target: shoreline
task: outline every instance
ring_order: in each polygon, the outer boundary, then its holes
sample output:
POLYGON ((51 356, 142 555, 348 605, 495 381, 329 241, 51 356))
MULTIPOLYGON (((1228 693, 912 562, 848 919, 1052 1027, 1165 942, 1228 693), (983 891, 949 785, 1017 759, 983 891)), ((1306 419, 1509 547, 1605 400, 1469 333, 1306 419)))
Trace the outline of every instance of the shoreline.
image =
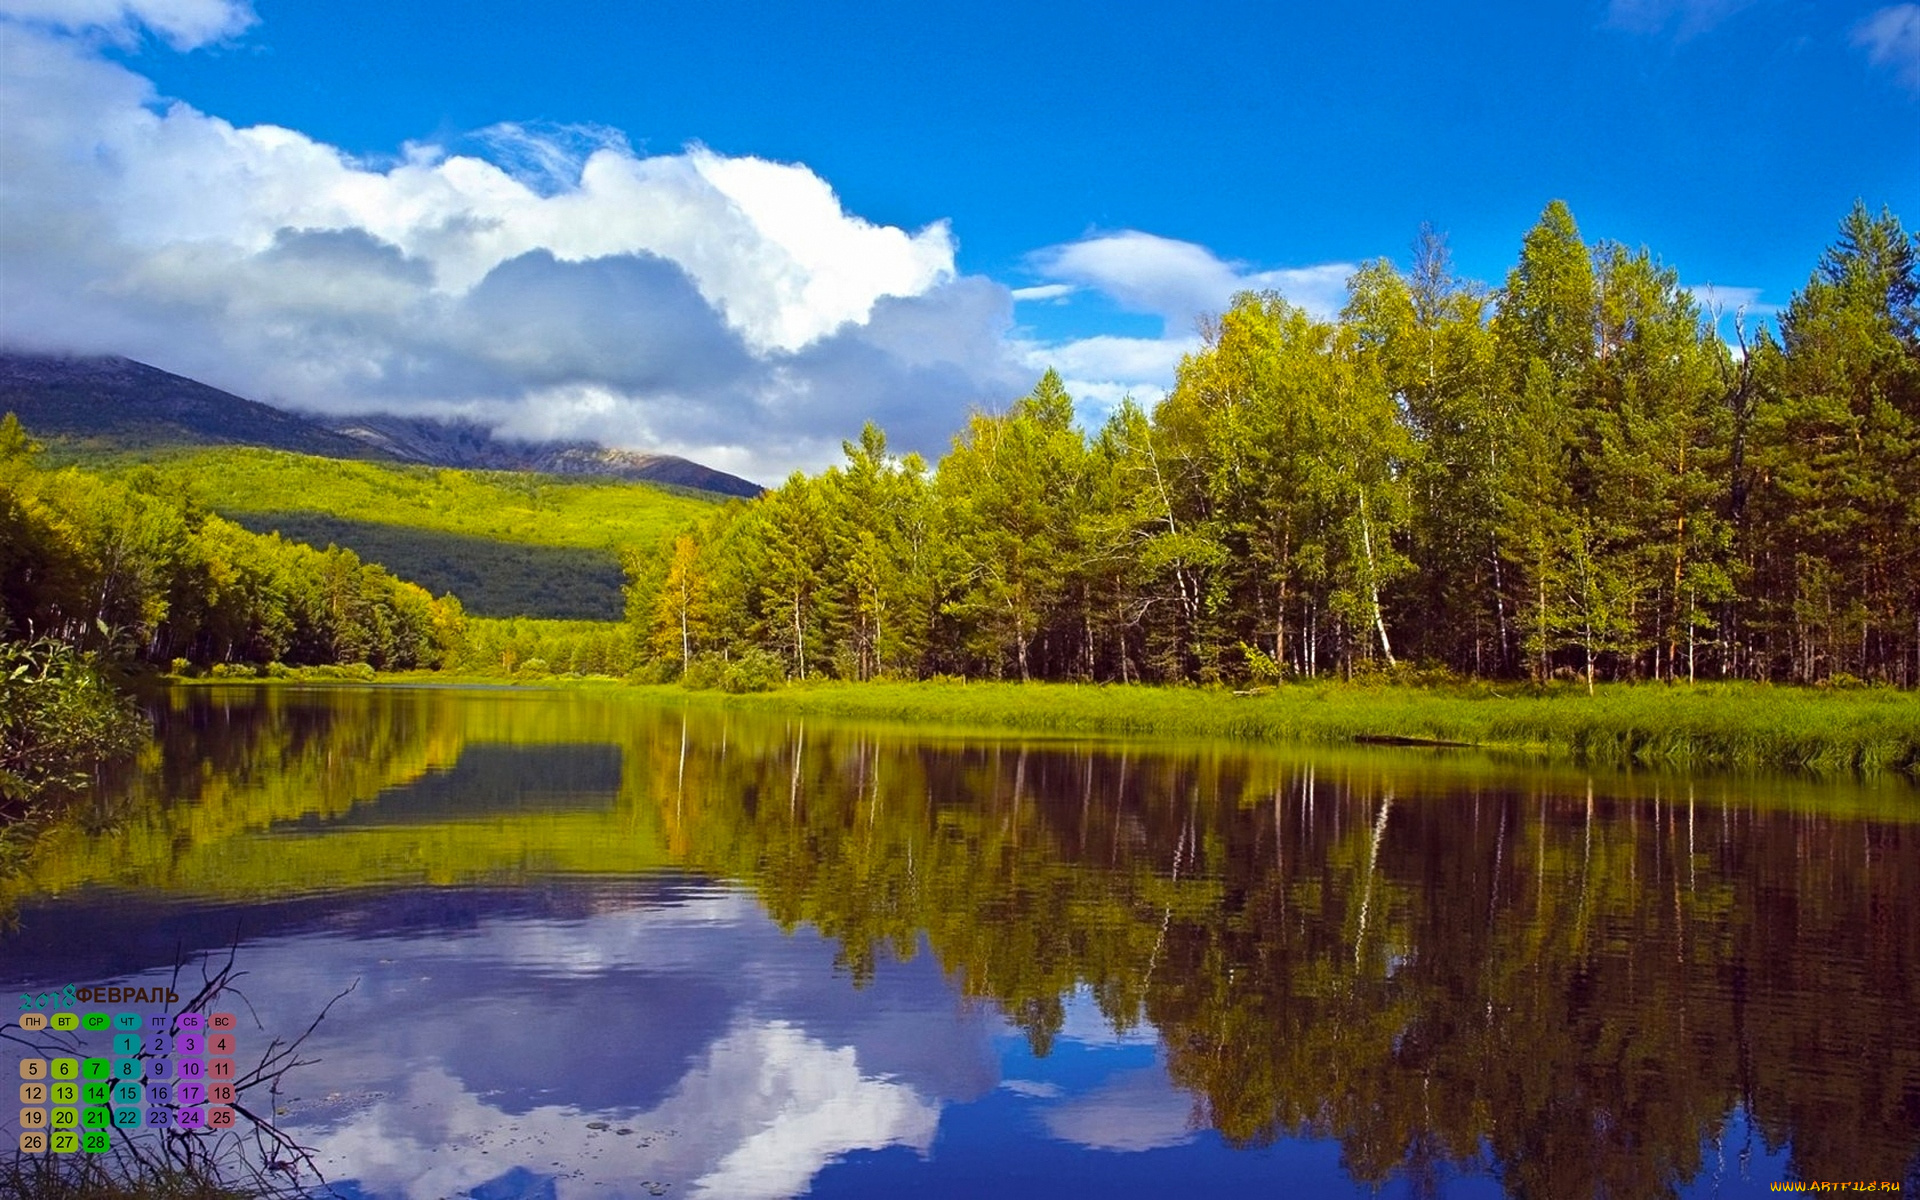
POLYGON ((1589 696, 1583 687, 1471 684, 1438 687, 1337 681, 1288 683, 1253 695, 1200 687, 950 681, 793 683, 768 691, 737 694, 599 677, 544 676, 533 679, 407 671, 366 678, 320 677, 163 679, 175 686, 356 686, 612 692, 676 705, 1061 736, 1101 735, 1223 739, 1267 744, 1393 746, 1405 750, 1475 750, 1541 762, 1714 771, 1763 769, 1828 774, 1920 776, 1920 696, 1887 688, 1821 689, 1750 683, 1612 684, 1589 696))

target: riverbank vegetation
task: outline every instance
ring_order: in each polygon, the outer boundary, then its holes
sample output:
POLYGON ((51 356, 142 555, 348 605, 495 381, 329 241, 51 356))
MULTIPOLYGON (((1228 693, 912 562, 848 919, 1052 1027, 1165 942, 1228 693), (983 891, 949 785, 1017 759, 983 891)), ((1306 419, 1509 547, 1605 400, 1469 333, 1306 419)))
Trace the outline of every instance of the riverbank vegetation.
POLYGON ((109 1167, 85 1155, 39 1156, 16 1152, 11 1161, 0 1161, 0 1193, 36 1200, 269 1200, 289 1200, 308 1193, 286 1188, 252 1188, 231 1184, 194 1169, 145 1165, 109 1167))
POLYGON ((1319 745, 1360 743, 1471 746, 1525 758, 1599 766, 1804 771, 1822 774, 1920 771, 1920 699, 1887 687, 1832 691, 1740 683, 1603 685, 1591 697, 1581 685, 1465 685, 1439 688, 1343 683, 1338 680, 1281 686, 1255 695, 1200 688, 1131 688, 947 681, 853 685, 828 683, 710 701, 739 709, 1057 735, 1126 735, 1140 737, 1203 737, 1319 745))
POLYGON ((142 726, 128 701, 103 677, 95 659, 51 638, 30 642, 0 641, 0 865, 4 865, 15 840, 7 831, 32 828, 49 798, 73 791, 90 781, 92 766, 100 759, 130 750, 137 742, 142 726))
POLYGON ((1504 287, 1491 290, 1453 275, 1440 239, 1423 237, 1411 272, 1377 261, 1355 273, 1339 318, 1323 320, 1273 294, 1240 295, 1180 366, 1176 388, 1150 411, 1124 401, 1091 436, 1075 425, 1073 402, 1054 373, 1003 413, 974 413, 938 463, 892 454, 877 427, 846 447, 846 464, 725 509, 676 538, 637 575, 629 609, 642 650, 674 672, 755 649, 781 656, 791 677, 864 680, 952 675, 1021 679, 1265 683, 1426 663, 1488 679, 1871 681, 1920 684, 1920 252, 1894 216, 1857 206, 1773 330, 1708 310, 1649 251, 1583 241, 1568 208, 1555 201, 1528 234, 1504 287))

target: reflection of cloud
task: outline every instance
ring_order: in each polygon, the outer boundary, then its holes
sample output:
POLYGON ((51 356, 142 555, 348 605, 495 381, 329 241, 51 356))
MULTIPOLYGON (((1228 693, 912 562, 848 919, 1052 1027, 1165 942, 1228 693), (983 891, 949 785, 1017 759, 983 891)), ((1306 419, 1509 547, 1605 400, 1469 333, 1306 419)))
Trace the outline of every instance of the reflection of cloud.
POLYGON ((1075 1042, 1090 1046, 1154 1046, 1159 1044, 1159 1035, 1151 1025, 1138 1017, 1120 1028, 1102 1011, 1091 989, 1084 985, 1076 988, 1065 1000, 1062 1026, 1056 1040, 1075 1042))
POLYGON ((553 1182, 559 1198, 643 1193, 649 1179, 711 1196, 775 1196, 803 1192, 820 1169, 850 1151, 900 1146, 927 1153, 944 1103, 991 1094, 999 1079, 991 1044, 999 1022, 958 1002, 932 955, 883 968, 867 989, 853 989, 832 967, 833 945, 810 930, 784 935, 747 890, 672 879, 623 893, 594 886, 552 888, 543 904, 522 894, 464 891, 400 893, 377 902, 395 917, 372 936, 354 936, 352 920, 330 920, 326 932, 250 942, 242 950, 249 1000, 269 1030, 295 1027, 346 981, 360 979, 304 1049, 320 1061, 295 1073, 282 1124, 317 1149, 330 1178, 356 1181, 368 1196, 411 1200, 463 1193, 489 1181, 553 1182))
POLYGON ((1001 1089, 1029 1098, 1046 1099, 1057 1098, 1064 1094, 1060 1086, 1052 1082, 1021 1079, 1010 1079, 1002 1082, 1001 1089))
POLYGON ((1073 1098, 1041 1108, 1041 1117, 1051 1136, 1094 1149, 1121 1151, 1142 1151, 1180 1144, 1194 1136, 1194 1106, 1191 1097, 1173 1087, 1162 1065, 1155 1066, 1117 1072, 1099 1087, 1073 1098))
POLYGON ((593 1110, 553 1104, 522 1113, 505 1112, 442 1069, 420 1069, 404 1080, 402 1089, 321 1130, 296 1127, 330 1178, 351 1179, 367 1192, 417 1200, 466 1192, 519 1163, 536 1172, 556 1170, 559 1196, 605 1195, 605 1187, 636 1189, 644 1181, 689 1182, 694 1194, 754 1199, 796 1195, 834 1158, 852 1150, 904 1145, 926 1153, 938 1123, 940 1109, 905 1084, 862 1074, 852 1046, 831 1047, 787 1023, 742 1024, 714 1043, 661 1104, 647 1111, 593 1110))
POLYGON ((705 1063, 688 1074, 675 1096, 645 1118, 719 1145, 731 1143, 735 1146, 694 1183, 695 1194, 757 1200, 798 1194, 830 1160, 847 1151, 906 1145, 925 1155, 931 1146, 940 1111, 903 1084, 862 1076, 853 1046, 831 1048, 788 1025, 776 1023, 739 1030, 713 1047, 705 1063), (705 1130, 689 1123, 706 1121, 705 1130))

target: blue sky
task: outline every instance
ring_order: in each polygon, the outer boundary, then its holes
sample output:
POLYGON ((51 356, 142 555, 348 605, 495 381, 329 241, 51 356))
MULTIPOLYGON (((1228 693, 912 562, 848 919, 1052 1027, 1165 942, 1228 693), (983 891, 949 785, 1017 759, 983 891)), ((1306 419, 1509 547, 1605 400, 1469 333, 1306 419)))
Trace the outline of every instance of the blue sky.
POLYGON ((1 164, 0 337, 23 344, 118 350, 261 397, 315 409, 465 413, 523 434, 577 434, 675 450, 763 477, 822 462, 870 415, 908 444, 936 454, 969 405, 1004 403, 1048 361, 1061 364, 1091 420, 1124 391, 1152 401, 1191 342, 1195 317, 1250 283, 1328 311, 1353 263, 1405 253, 1422 220, 1447 233, 1462 273, 1497 284, 1544 203, 1566 198, 1587 236, 1649 246, 1692 284, 1763 313, 1799 287, 1856 196, 1920 224, 1920 5, 1779 0, 1654 0, 1436 5, 895 4, 291 3, 214 0, 0 0, 7 76, 1 164))

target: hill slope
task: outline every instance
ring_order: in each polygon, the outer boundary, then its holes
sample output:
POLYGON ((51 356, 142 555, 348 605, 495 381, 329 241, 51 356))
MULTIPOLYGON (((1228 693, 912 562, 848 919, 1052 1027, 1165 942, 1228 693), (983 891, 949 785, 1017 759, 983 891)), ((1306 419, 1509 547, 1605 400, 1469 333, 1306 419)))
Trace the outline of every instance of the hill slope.
POLYGON ((609 450, 590 443, 533 443, 496 439, 484 427, 379 416, 341 422, 337 429, 126 359, 0 354, 0 412, 15 411, 31 435, 54 442, 58 454, 108 475, 154 472, 167 493, 187 496, 257 532, 274 532, 317 547, 338 544, 437 594, 452 591, 475 616, 618 620, 624 611, 622 554, 653 549, 670 532, 699 519, 723 498, 758 495, 759 486, 682 459, 609 450))
POLYGON ((509 472, 479 472, 405 464, 338 460, 256 448, 229 446, 180 449, 100 460, 94 468, 114 477, 154 471, 168 492, 192 495, 202 504, 258 532, 272 531, 318 546, 339 544, 437 593, 450 590, 476 615, 618 620, 622 610, 622 554, 630 548, 650 550, 675 530, 706 515, 721 498, 709 493, 600 479, 568 479, 509 472))

